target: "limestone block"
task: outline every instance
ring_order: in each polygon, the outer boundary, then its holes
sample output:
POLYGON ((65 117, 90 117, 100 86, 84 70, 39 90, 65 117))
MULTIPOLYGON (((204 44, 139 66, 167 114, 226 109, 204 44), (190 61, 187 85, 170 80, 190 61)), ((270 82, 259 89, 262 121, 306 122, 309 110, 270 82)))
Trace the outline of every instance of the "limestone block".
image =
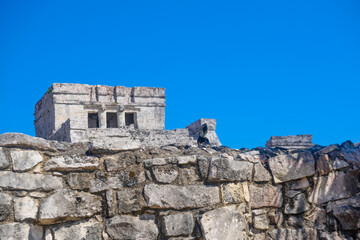
POLYGON ((309 180, 308 182, 307 178, 301 178, 303 179, 296 180, 289 182, 286 183, 287 187, 291 190, 295 190, 304 189, 309 187, 309 180))
POLYGON ((148 159, 144 160, 144 166, 148 168, 155 166, 161 166, 169 164, 176 164, 177 162, 177 158, 169 157, 167 158, 158 158, 148 159))
POLYGON ((88 173, 74 173, 72 172, 67 175, 68 178, 67 181, 71 189, 76 190, 88 190, 90 187, 90 181, 93 179, 92 174, 88 173))
POLYGON ((116 216, 105 221, 107 235, 108 234, 112 239, 134 239, 153 240, 157 239, 158 233, 158 229, 156 225, 153 220, 141 220, 137 217, 129 216, 116 216))
POLYGON ((269 164, 275 183, 279 183, 302 178, 304 177, 311 176, 315 174, 315 161, 312 154, 306 151, 304 152, 300 152, 292 154, 282 155, 278 155, 269 159, 269 164))
POLYGON ((210 167, 208 177, 208 181, 212 182, 233 181, 239 181, 250 180, 252 175, 253 164, 248 162, 242 161, 236 161, 230 156, 226 157, 222 156, 216 156, 211 159, 210 163, 210 167))
POLYGON ((178 184, 181 185, 186 185, 199 184, 197 183, 201 180, 200 179, 194 167, 189 167, 191 168, 179 168, 178 171, 179 171, 179 175, 177 179, 178 184))
POLYGON ((308 215, 304 218, 306 226, 315 228, 321 230, 325 229, 326 225, 326 212, 324 209, 317 207, 314 208, 307 212, 308 215))
POLYGON ((111 190, 107 190, 105 194, 106 202, 106 209, 107 217, 112 217, 117 214, 116 198, 115 191, 111 190))
POLYGON ((325 232, 321 232, 320 237, 321 240, 348 240, 350 239, 343 236, 337 232, 331 232, 333 233, 325 232))
POLYGON ((0 135, 0 147, 13 147, 26 148, 45 151, 57 151, 55 147, 53 145, 51 141, 46 140, 42 138, 34 137, 25 134, 17 133, 5 133, 0 135))
POLYGON ((319 205, 320 204, 330 201, 350 197, 356 194, 357 190, 357 179, 353 176, 344 172, 332 172, 326 176, 315 177, 314 180, 315 185, 314 189, 309 198, 309 202, 311 202, 319 205))
POLYGON ((108 157, 104 159, 104 163, 107 171, 111 171, 109 172, 116 171, 120 171, 124 170, 130 166, 136 163, 136 158, 135 154, 126 152, 126 153, 120 155, 108 157))
POLYGON ((281 186, 262 185, 258 185, 250 184, 249 188, 250 190, 250 203, 252 208, 270 207, 274 207, 278 208, 282 206, 283 200, 283 198, 281 190, 281 186))
POLYGON ((326 154, 318 157, 317 162, 317 173, 318 171, 320 175, 327 175, 330 171, 330 162, 329 158, 327 154, 326 154))
POLYGON ((246 222, 245 218, 239 209, 235 208, 237 207, 233 205, 214 209, 216 210, 209 211, 203 214, 200 220, 201 227, 203 236, 205 240, 216 240, 220 239, 225 240, 242 240, 247 238, 243 233, 246 227, 246 222))
POLYGON ((90 149, 90 152, 94 154, 103 153, 112 153, 124 151, 129 150, 136 150, 141 148, 142 146, 141 142, 137 139, 121 138, 108 137, 104 137, 102 138, 96 138, 92 139, 92 143, 93 143, 90 149))
POLYGON ((268 232, 267 234, 267 238, 265 239, 274 240, 295 240, 304 239, 309 240, 316 239, 318 238, 311 238, 311 236, 309 233, 309 237, 307 236, 306 231, 300 228, 300 229, 281 228, 279 229, 273 229, 273 230, 268 232))
POLYGON ((308 210, 309 209, 309 205, 306 201, 305 195, 303 193, 299 193, 289 199, 289 203, 288 201, 285 205, 284 213, 287 214, 296 214, 304 212, 308 210))
POLYGON ((212 206, 220 202, 219 193, 219 188, 212 186, 197 185, 181 186, 165 185, 147 184, 144 189, 144 194, 147 202, 147 206, 152 208, 169 209, 198 208, 208 206, 212 206))
POLYGON ((73 155, 71 156, 60 156, 51 158, 51 159, 46 162, 44 167, 45 171, 78 171, 93 170, 97 169, 100 163, 98 158, 96 157, 82 156, 73 155))
POLYGON ((223 184, 222 187, 222 193, 223 201, 226 203, 239 203, 241 202, 243 197, 242 186, 240 183, 229 183, 227 184, 223 184))
POLYGON ((124 188, 117 192, 117 196, 119 213, 121 214, 126 213, 137 212, 141 210, 142 208, 146 206, 146 204, 142 194, 142 189, 138 188, 134 189, 124 188))
POLYGON ((267 170, 265 169, 261 163, 256 163, 254 167, 255 170, 254 175, 254 181, 257 182, 267 182, 271 180, 271 176, 267 170))
POLYGON ((56 240, 84 239, 89 240, 97 240, 102 239, 102 225, 99 223, 95 221, 90 221, 86 222, 82 222, 63 225, 59 226, 54 229, 54 236, 56 240))
POLYGON ((15 173, 7 171, 2 171, 4 172, 0 172, 0 186, 6 189, 21 190, 27 190, 48 191, 56 189, 62 188, 63 186, 61 178, 48 175, 39 174, 23 173, 15 173))
POLYGON ((178 170, 176 166, 171 165, 167 165, 165 166, 156 166, 151 168, 151 169, 156 181, 160 183, 171 183, 176 180, 176 179, 178 175, 178 170))
POLYGON ((12 207, 12 199, 11 195, 5 193, 1 193, 0 191, 0 222, 3 221, 7 220, 10 215, 12 207))
POLYGON ((16 240, 35 239, 42 239, 43 235, 43 232, 42 227, 30 224, 22 223, 7 223, 9 224, 0 225, 0 239, 9 240, 16 240))
POLYGON ((30 197, 22 197, 24 198, 19 198, 15 199, 14 204, 15 220, 18 221, 31 220, 35 220, 38 210, 38 202, 34 199, 30 197))
POLYGON ((72 191, 63 189, 57 191, 53 194, 42 201, 40 205, 39 216, 39 222, 42 224, 52 224, 58 221, 69 221, 92 216, 95 214, 100 212, 102 208, 101 205, 101 198, 97 196, 88 193, 82 192, 72 191))
POLYGON ((200 175, 202 178, 206 178, 208 176, 209 166, 210 161, 205 157, 201 156, 199 156, 198 159, 197 164, 198 162, 198 170, 199 168, 200 175))
POLYGON ((193 164, 195 164, 197 159, 196 156, 197 155, 191 155, 189 156, 180 156, 174 157, 177 159, 177 163, 180 165, 193 164))
POLYGON ((7 168, 10 164, 9 158, 8 160, 6 156, 6 155, 1 147, 0 148, 0 169, 4 169, 7 168))
POLYGON ((261 214, 263 215, 254 216, 253 220, 254 226, 254 228, 261 230, 265 230, 269 228, 269 221, 266 215, 267 214, 261 214))
POLYGON ((193 214, 189 212, 182 212, 184 213, 179 213, 163 217, 164 232, 167 237, 174 236, 187 236, 191 234, 193 230, 195 223, 193 218, 193 214))
POLYGON ((47 196, 47 194, 43 192, 31 192, 29 193, 30 197, 39 198, 43 198, 47 196))
POLYGON ((37 151, 32 151, 14 150, 10 152, 13 164, 13 170, 16 171, 26 171, 31 169, 37 165, 39 163, 43 161, 43 158, 41 154, 37 151))
POLYGON ((317 154, 322 155, 327 154, 335 150, 339 150, 337 146, 333 144, 331 145, 330 145, 326 147, 325 147, 319 151, 318 151, 314 154, 317 154))
POLYGON ((253 151, 248 151, 240 153, 238 153, 237 158, 238 159, 244 161, 253 162, 251 163, 256 163, 260 162, 261 158, 260 152, 256 150, 251 150, 253 151))
POLYGON ((343 230, 359 230, 360 228, 360 210, 357 209, 347 205, 342 205, 335 207, 333 210, 333 215, 337 218, 341 225, 343 230))
POLYGON ((275 147, 279 147, 291 149, 306 149, 310 148, 315 145, 312 142, 312 135, 290 135, 288 136, 272 136, 266 143, 266 147, 271 148, 275 147))
POLYGON ((338 170, 349 167, 350 165, 345 161, 338 158, 337 157, 333 163, 332 162, 332 167, 334 170, 338 170))

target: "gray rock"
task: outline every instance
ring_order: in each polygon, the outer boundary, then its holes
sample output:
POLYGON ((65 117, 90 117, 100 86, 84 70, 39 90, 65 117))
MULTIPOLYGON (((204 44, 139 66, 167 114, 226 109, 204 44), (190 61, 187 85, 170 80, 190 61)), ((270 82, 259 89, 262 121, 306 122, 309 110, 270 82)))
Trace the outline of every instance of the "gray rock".
POLYGON ((297 228, 302 228, 303 226, 303 222, 302 218, 292 215, 293 216, 289 216, 287 220, 287 225, 290 226, 297 228))
POLYGON ((332 167, 334 170, 338 170, 349 167, 350 165, 345 161, 338 158, 337 157, 333 163, 332 162, 332 167))
POLYGON ((84 222, 68 224, 63 225, 59 226, 54 229, 54 236, 56 240, 71 240, 75 239, 92 240, 98 240, 102 239, 102 226, 100 223, 93 221, 87 221, 89 222, 84 222))
POLYGON ((30 192, 29 195, 30 197, 39 198, 43 198, 47 196, 47 194, 43 192, 30 192))
POLYGON ((1 147, 0 148, 0 169, 4 169, 8 167, 10 164, 10 162, 8 158, 7 158, 5 153, 1 147))
POLYGON ((112 217, 117 214, 116 198, 115 191, 111 190, 107 190, 105 195, 106 201, 106 211, 107 217, 112 217))
POLYGON ((53 152, 57 151, 51 141, 46 140, 42 138, 34 137, 25 134, 19 133, 5 133, 0 135, 0 147, 13 147, 26 148, 38 150, 49 151, 53 151, 53 152))
POLYGON ((317 172, 319 172, 320 175, 327 175, 330 171, 330 162, 329 158, 327 154, 323 155, 322 155, 317 158, 317 162, 316 166, 317 172))
POLYGON ((21 240, 30 239, 28 240, 42 239, 43 235, 43 232, 42 227, 24 223, 7 223, 9 224, 0 225, 0 239, 3 240, 21 240))
POLYGON ((314 208, 307 212, 308 215, 304 218, 306 226, 315 228, 321 230, 325 229, 326 225, 326 212, 324 209, 317 207, 314 208))
POLYGON ((208 176, 209 166, 210 161, 206 158, 202 156, 199 156, 198 159, 197 164, 198 162, 198 167, 200 174, 200 175, 202 178, 206 178, 208 176))
POLYGON ((0 222, 3 221, 7 220, 11 212, 12 206, 12 199, 11 195, 5 193, 1 193, 0 191, 0 222))
POLYGON ((161 166, 169 164, 176 164, 177 162, 177 158, 171 157, 167 157, 169 158, 159 158, 147 159, 143 161, 145 167, 149 168, 155 166, 161 166))
POLYGON ((43 200, 40 206, 39 215, 39 222, 42 224, 52 224, 56 222, 60 221, 64 222, 92 216, 95 214, 100 212, 102 208, 101 205, 101 198, 97 196, 87 193, 67 190, 59 190, 50 196, 43 200))
POLYGON ((24 198, 19 198, 15 199, 14 204, 15 220, 18 221, 31 220, 35 220, 38 210, 38 202, 34 199, 30 197, 22 197, 24 198))
POLYGON ((91 174, 89 173, 74 173, 72 172, 67 175, 68 178, 67 181, 71 189, 76 190, 88 190, 90 187, 90 182, 92 179, 93 178, 91 174))
POLYGON ((98 158, 96 157, 82 156, 73 155, 69 156, 60 156, 51 158, 51 159, 46 162, 44 167, 45 171, 78 171, 93 170, 97 169, 100 163, 98 158))
POLYGON ((107 171, 111 171, 109 172, 116 171, 122 171, 124 170, 130 166, 136 163, 136 156, 134 153, 130 152, 131 153, 123 152, 125 153, 118 154, 114 156, 108 157, 104 159, 104 163, 107 171))
POLYGON ((321 232, 320 239, 323 240, 349 240, 349 238, 347 238, 341 235, 337 232, 331 232, 333 233, 325 232, 321 232))
POLYGON ((261 230, 264 230, 269 229, 269 221, 266 215, 264 214, 262 215, 254 216, 253 220, 254 226, 254 228, 261 230))
POLYGON ((48 191, 56 189, 62 188, 63 186, 61 178, 48 175, 39 174, 23 173, 15 173, 7 171, 2 171, 4 172, 0 172, 0 186, 6 189, 19 190, 37 190, 48 191))
POLYGON ((357 209, 347 205, 342 205, 335 207, 333 210, 333 215, 337 218, 341 225, 343 230, 356 230, 360 229, 360 211, 357 209))
MULTIPOLYGON (((296 229, 282 228, 280 229, 274 229, 271 231, 269 231, 266 239, 270 240, 293 240, 306 239, 311 240, 312 238, 307 238, 307 236, 305 230, 301 229, 296 229)), ((315 239, 317 239, 318 238, 313 238, 315 239)))
POLYGON ((16 171, 26 171, 31 169, 44 160, 41 154, 37 151, 29 151, 23 150, 25 151, 19 150, 14 150, 10 152, 13 164, 13 170, 16 171))
POLYGON ((274 207, 278 208, 282 206, 283 200, 283 198, 281 190, 281 186, 262 185, 258 185, 250 184, 249 188, 250 190, 250 201, 252 208, 270 207, 274 207))
POLYGON ((126 137, 124 138, 120 137, 116 138, 112 137, 97 137, 92 139, 92 143, 91 147, 89 151, 93 154, 114 153, 130 150, 135 150, 139 149, 143 146, 142 145, 139 139, 130 139, 126 137))
POLYGON ((158 233, 158 229, 156 225, 153 220, 141 220, 137 217, 129 216, 116 216, 105 221, 107 235, 108 234, 112 239, 136 239, 149 240, 153 240, 157 239, 158 233))
POLYGON ((313 178, 315 183, 314 189, 309 198, 309 202, 317 204, 321 204, 330 201, 350 197, 356 194, 357 190, 357 179, 353 176, 351 174, 347 174, 343 172, 332 172, 327 176, 322 176, 313 178))
POLYGON ((303 179, 296 180, 289 182, 286 183, 287 187, 291 190, 295 190, 304 189, 309 187, 309 180, 308 182, 307 178, 301 178, 303 179))
POLYGON ((256 163, 254 169, 255 167, 254 177, 254 181, 257 182, 267 182, 271 180, 271 176, 267 170, 265 169, 261 163, 256 163))
POLYGON ((342 205, 347 205, 351 206, 355 208, 360 208, 360 193, 357 194, 357 195, 350 198, 338 200, 336 201, 332 201, 327 203, 327 209, 326 207, 327 212, 333 211, 332 210, 336 207, 342 205))
POLYGON ((259 163, 261 159, 261 156, 259 151, 253 150, 252 151, 242 152, 243 153, 238 153, 237 158, 238 159, 243 160, 241 161, 246 161, 254 163, 259 163))
POLYGON ((136 189, 132 189, 126 188, 117 192, 117 196, 119 213, 121 214, 126 213, 137 212, 141 210, 142 208, 146 206, 146 204, 142 194, 142 189, 138 188, 136 189))
POLYGON ((165 166, 160 166, 152 167, 151 169, 156 181, 160 183, 171 183, 177 179, 178 173, 177 167, 172 165, 167 165, 165 166))
POLYGON ((306 203, 305 195, 302 193, 300 193, 289 199, 289 202, 285 204, 284 214, 296 214, 304 212, 308 210, 309 208, 309 206, 307 202, 306 203))
POLYGON ((211 159, 210 163, 210 167, 208 177, 208 181, 212 182, 235 181, 251 180, 253 164, 248 162, 242 161, 235 161, 233 157, 229 156, 228 157, 222 156, 216 156, 211 159))
POLYGON ((200 180, 200 178, 196 171, 195 167, 191 167, 187 168, 180 168, 178 169, 179 173, 179 175, 177 178, 177 183, 180 185, 187 185, 198 184, 200 180))
POLYGON ((189 156, 178 156, 176 157, 177 161, 177 164, 181 165, 194 164, 195 164, 197 159, 196 156, 197 155, 191 155, 189 156))
POLYGON ((169 209, 198 208, 208 206, 212 206, 220 202, 219 195, 219 188, 214 186, 193 185, 185 186, 161 185, 151 184, 147 184, 144 189, 144 194, 147 202, 147 206, 152 208, 169 209))
POLYGON ((338 147, 337 146, 333 144, 334 145, 330 145, 324 148, 319 151, 316 152, 316 154, 321 154, 319 155, 327 154, 335 150, 338 150, 338 147))
POLYGON ((239 183, 229 183, 227 184, 223 184, 222 187, 222 191, 223 201, 226 203, 239 203, 241 202, 243 198, 242 185, 239 183))
POLYGON ((245 218, 240 210, 236 206, 232 205, 215 209, 216 210, 209 211, 202 215, 200 222, 201 227, 203 236, 205 240, 216 240, 220 239, 225 240, 242 240, 247 238, 243 233, 246 227, 246 222, 245 218))
POLYGON ((279 183, 302 178, 307 176, 311 176, 315 174, 315 161, 312 154, 306 151, 307 152, 301 152, 292 154, 284 155, 280 155, 273 157, 269 159, 269 164, 275 183, 279 183))
POLYGON ((194 224, 193 214, 189 212, 183 212, 185 213, 181 213, 165 216, 163 217, 164 233, 167 237, 174 236, 188 236, 192 233, 195 223, 194 224))

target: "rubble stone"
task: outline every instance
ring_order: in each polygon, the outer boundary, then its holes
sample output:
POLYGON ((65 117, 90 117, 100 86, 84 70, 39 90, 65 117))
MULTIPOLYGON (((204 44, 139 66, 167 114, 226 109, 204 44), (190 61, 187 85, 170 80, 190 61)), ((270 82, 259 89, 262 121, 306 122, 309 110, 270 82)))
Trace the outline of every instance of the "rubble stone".
POLYGON ((38 210, 38 202, 34 199, 30 197, 22 197, 24 198, 19 198, 15 199, 14 204, 15 220, 18 221, 31 220, 35 220, 38 210))
POLYGON ((345 205, 341 205, 336 207, 333 209, 333 214, 339 221, 341 225, 344 230, 356 230, 360 229, 360 211, 350 206, 345 205))
POLYGON ((49 160, 46 162, 44 167, 45 171, 78 171, 93 170, 97 169, 100 163, 98 158, 94 157, 84 156, 71 155, 73 156, 64 156, 54 157, 49 160))
POLYGON ((88 190, 90 187, 90 181, 92 178, 91 174, 89 173, 74 173, 72 172, 67 175, 68 177, 67 181, 71 189, 76 190, 88 190))
POLYGON ((306 202, 305 195, 302 193, 296 195, 288 200, 291 202, 286 203, 284 211, 285 214, 298 214, 307 211, 309 207, 308 203, 306 202))
POLYGON ((0 148, 0 169, 4 169, 6 168, 10 165, 10 161, 9 160, 6 156, 6 155, 1 147, 0 148))
POLYGON ((118 207, 119 211, 120 214, 124 213, 128 213, 140 211, 146 204, 142 194, 142 189, 139 188, 135 189, 127 189, 127 188, 121 190, 117 192, 118 207))
POLYGON ((24 223, 8 223, 6 224, 0 225, 0 239, 9 240, 16 240, 35 239, 42 239, 43 235, 43 232, 42 227, 24 223))
POLYGON ((3 221, 7 220, 10 215, 12 207, 12 199, 11 195, 10 195, 6 193, 1 193, 0 191, 0 222, 3 221))
POLYGON ((89 240, 97 240, 102 239, 102 227, 100 223, 93 221, 90 221, 86 222, 82 222, 71 224, 62 225, 54 229, 54 236, 56 240, 84 239, 89 240))
POLYGON ((282 206, 283 200, 283 198, 281 190, 281 186, 259 185, 250 184, 250 200, 252 208, 270 207, 274 207, 278 208, 282 206))
POLYGON ((267 170, 265 169, 261 163, 257 163, 254 168, 255 170, 254 177, 254 181, 257 182, 267 182, 271 180, 271 176, 267 170))
POLYGON ((38 151, 24 151, 14 150, 10 152, 13 164, 13 170, 16 171, 26 171, 31 169, 37 165, 39 163, 43 161, 43 157, 41 155, 38 151))
POLYGON ((289 182, 286 183, 287 187, 291 190, 294 190, 305 189, 309 187, 309 180, 308 182, 307 178, 301 178, 303 179, 296 180, 289 182))
POLYGON ((223 201, 226 203, 240 203, 242 200, 243 196, 242 189, 242 185, 239 183, 230 183, 226 184, 223 184, 222 187, 222 191, 223 201))
POLYGON ((187 236, 191 234, 193 230, 195 223, 194 224, 193 214, 188 212, 183 212, 185 213, 179 213, 166 216, 164 216, 163 221, 165 234, 167 237, 174 236, 187 236))
POLYGON ((48 141, 42 138, 34 137, 25 134, 19 133, 5 133, 0 135, 0 147, 15 147, 32 149, 46 151, 52 151, 54 152, 58 150, 54 147, 54 146, 51 141, 48 141))
POLYGON ((151 169, 156 181, 160 183, 171 183, 177 179, 178 173, 177 167, 172 165, 168 165, 164 166, 160 166, 152 167, 152 169, 151 169))
POLYGON ((269 221, 266 215, 264 214, 262 215, 254 216, 253 223, 254 221, 254 228, 262 230, 265 230, 269 228, 269 221))
POLYGON ((309 215, 304 218, 305 222, 306 225, 310 227, 317 228, 315 229, 321 230, 325 229, 326 225, 326 212, 324 209, 317 207, 315 207, 315 208, 309 211, 309 215))
POLYGON ((330 163, 329 158, 327 154, 326 154, 318 157, 317 162, 317 173, 318 171, 320 175, 327 175, 330 171, 330 163))

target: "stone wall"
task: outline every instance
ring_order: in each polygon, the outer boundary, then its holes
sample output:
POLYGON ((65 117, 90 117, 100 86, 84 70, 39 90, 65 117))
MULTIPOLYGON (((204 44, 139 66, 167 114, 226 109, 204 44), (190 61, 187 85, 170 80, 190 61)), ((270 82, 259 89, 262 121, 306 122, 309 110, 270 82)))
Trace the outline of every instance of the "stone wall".
POLYGON ((360 151, 351 142, 325 147, 315 146, 308 150, 288 150, 277 148, 262 148, 237 150, 224 147, 217 148, 176 145, 164 145, 130 150, 124 149, 100 150, 92 143, 72 143, 50 141, 21 134, 7 133, 0 136, 0 239, 94 239, 219 239, 223 240, 246 239, 360 239, 360 200, 359 181, 360 151))

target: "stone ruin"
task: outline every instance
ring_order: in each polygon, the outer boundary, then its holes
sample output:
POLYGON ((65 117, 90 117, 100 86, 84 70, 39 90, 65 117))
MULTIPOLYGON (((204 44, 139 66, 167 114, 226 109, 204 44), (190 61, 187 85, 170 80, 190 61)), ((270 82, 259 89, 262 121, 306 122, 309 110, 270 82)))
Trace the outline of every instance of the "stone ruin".
MULTIPOLYGON (((42 139, 19 133, 5 133, 0 136, 0 239, 25 240, 73 240, 77 239, 94 240, 126 239, 173 240, 360 240, 360 146, 349 141, 328 146, 313 145, 309 136, 272 137, 266 146, 252 149, 230 149, 215 141, 215 120, 202 119, 181 130, 148 129, 150 125, 140 125, 141 107, 136 113, 136 122, 128 124, 117 117, 117 128, 100 128, 100 122, 108 122, 106 117, 110 104, 105 104, 105 113, 98 113, 99 128, 95 128, 100 136, 91 136, 87 123, 82 129, 75 121, 88 122, 88 108, 78 100, 77 93, 68 94, 70 90, 61 90, 63 85, 54 86, 40 102, 38 106, 49 106, 42 110, 38 108, 38 120, 51 127, 51 131, 37 124, 37 134, 44 134, 42 139), (120 129, 126 137, 112 136, 109 130, 120 129), (73 141, 80 136, 86 136, 86 141, 73 141), (56 136, 65 141, 48 140, 56 136), (179 137, 179 142, 169 139, 173 136, 179 137), (80 112, 73 111, 71 101, 80 112), (58 109, 59 99, 65 104, 58 109), (69 98, 63 96, 61 91, 65 91, 69 98), (50 115, 41 119, 41 113, 50 115), (115 140, 124 137, 127 141, 115 140), (63 113, 55 116, 56 111, 63 113)), ((125 114, 132 109, 119 106, 126 104, 117 100, 116 115, 125 114)), ((88 86, 92 95, 95 90, 95 104, 102 99, 101 90, 88 86)), ((147 108, 144 113, 154 116, 147 108)), ((155 127, 163 127, 160 122, 155 127)), ((96 122, 93 116, 89 120, 96 122)))

